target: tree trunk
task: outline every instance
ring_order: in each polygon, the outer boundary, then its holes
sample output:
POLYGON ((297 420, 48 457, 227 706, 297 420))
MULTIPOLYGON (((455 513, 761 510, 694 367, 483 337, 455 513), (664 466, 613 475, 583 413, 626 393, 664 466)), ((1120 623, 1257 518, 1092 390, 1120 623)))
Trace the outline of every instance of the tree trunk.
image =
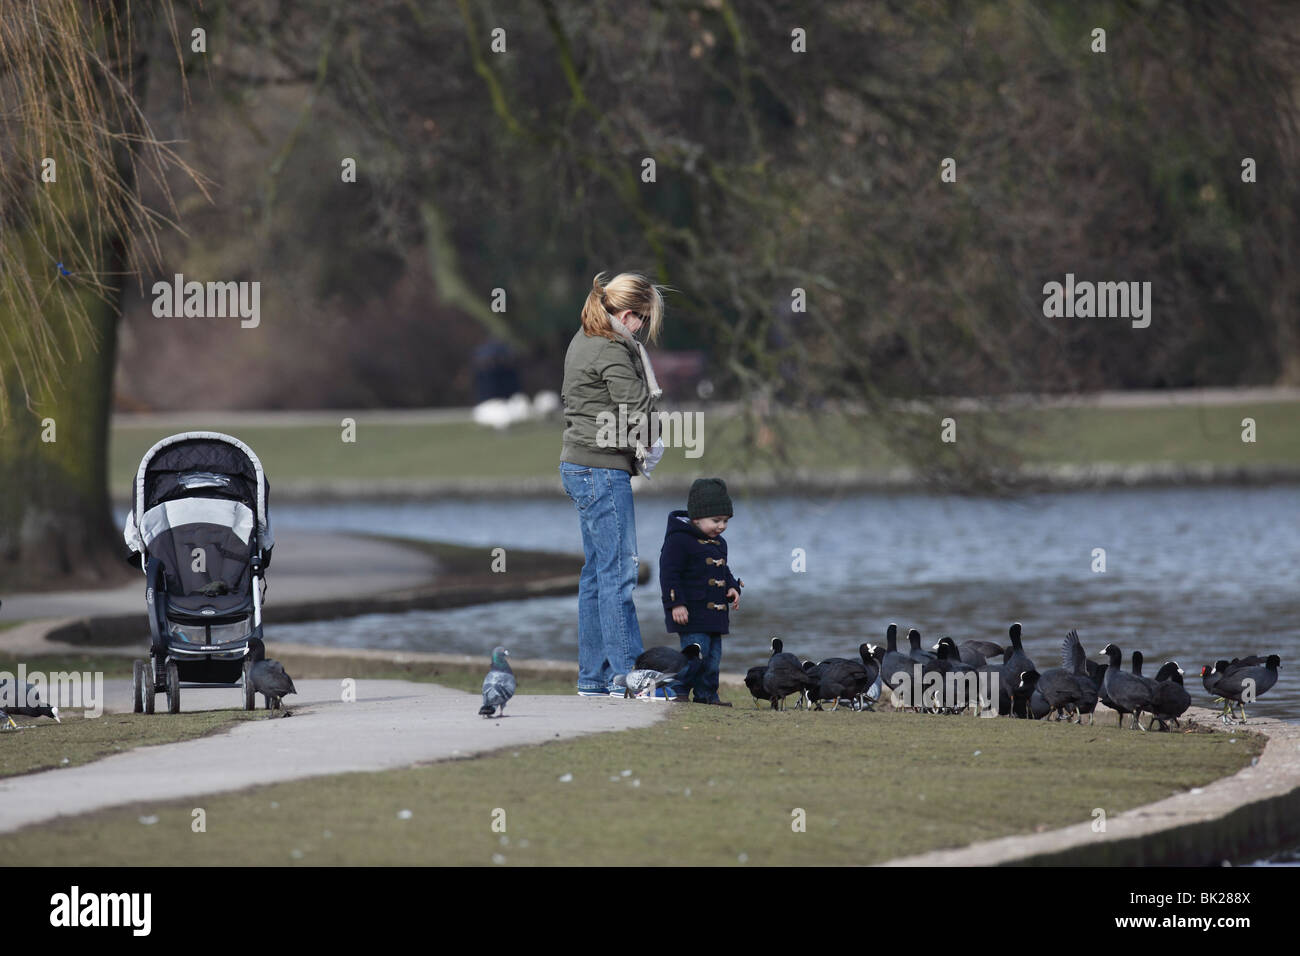
MULTIPOLYGON (((28 269, 39 285, 54 283, 44 301, 62 359, 58 375, 47 381, 33 381, 23 373, 32 368, 30 356, 12 347, 18 338, 8 332, 25 318, 0 308, 0 361, 10 393, 10 418, 0 423, 0 590, 112 585, 126 580, 131 568, 122 560, 126 553, 111 513, 107 483, 107 458, 120 303, 120 287, 102 299, 58 272, 53 263, 45 262, 34 243, 24 261, 4 266, 28 269), (89 321, 82 325, 72 319, 75 309, 82 310, 89 321)), ((100 16, 104 32, 104 61, 114 76, 100 78, 101 94, 117 108, 108 114, 124 118, 136 144, 141 133, 126 96, 142 105, 149 66, 147 51, 154 17, 149 5, 115 0, 111 14, 99 5, 88 5, 86 16, 100 16)), ((86 223, 87 247, 96 249, 98 261, 84 267, 106 275, 108 283, 121 283, 129 267, 127 239, 120 224, 110 223, 107 233, 93 234, 86 223)), ((113 161, 122 188, 133 193, 135 186, 133 147, 117 142, 113 161)))

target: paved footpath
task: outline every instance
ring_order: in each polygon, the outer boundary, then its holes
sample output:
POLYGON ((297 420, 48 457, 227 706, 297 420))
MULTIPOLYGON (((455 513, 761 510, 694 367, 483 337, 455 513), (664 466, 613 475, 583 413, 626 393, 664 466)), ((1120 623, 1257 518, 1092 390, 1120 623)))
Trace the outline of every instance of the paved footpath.
MULTIPOLYGON (((239 789, 255 785, 352 771, 375 771, 599 732, 645 727, 664 716, 670 704, 551 695, 519 695, 507 707, 504 719, 485 719, 477 714, 480 696, 425 683, 379 680, 357 680, 355 703, 343 703, 339 680, 298 680, 299 694, 288 699, 293 717, 259 719, 238 724, 227 732, 184 742, 140 748, 75 767, 0 780, 0 833, 53 819, 131 803, 151 803, 239 789)), ((242 692, 233 688, 182 689, 183 711, 240 706, 242 692)), ((130 682, 105 681, 106 712, 130 711, 130 682)), ((167 720, 165 712, 151 719, 167 720)), ((39 733, 38 727, 18 732, 39 733)))

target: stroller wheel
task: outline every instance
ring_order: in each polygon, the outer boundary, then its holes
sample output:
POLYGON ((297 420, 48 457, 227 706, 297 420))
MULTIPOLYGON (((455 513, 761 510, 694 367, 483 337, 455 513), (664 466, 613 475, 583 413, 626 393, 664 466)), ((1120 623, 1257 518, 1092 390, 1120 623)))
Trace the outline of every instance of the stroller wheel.
POLYGON ((143 702, 144 713, 151 715, 155 713, 155 702, 156 686, 154 676, 155 659, 151 655, 142 662, 142 682, 141 687, 143 702))
POLYGON ((132 713, 143 713, 143 685, 144 663, 136 659, 133 663, 132 694, 132 713))
POLYGON ((168 661, 165 666, 167 703, 168 714, 176 714, 180 712, 180 694, 178 668, 174 661, 168 661))
POLYGON ((256 707, 256 693, 253 687, 251 676, 251 660, 246 657, 243 666, 243 677, 244 709, 247 711, 253 711, 256 707))

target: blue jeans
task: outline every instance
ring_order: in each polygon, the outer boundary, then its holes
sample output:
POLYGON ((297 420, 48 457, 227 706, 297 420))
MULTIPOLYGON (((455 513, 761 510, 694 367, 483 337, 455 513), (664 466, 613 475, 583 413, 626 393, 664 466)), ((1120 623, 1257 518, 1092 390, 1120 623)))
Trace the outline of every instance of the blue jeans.
POLYGON ((639 566, 638 561, 633 500, 629 473, 616 469, 595 468, 562 461, 560 471, 564 489, 574 503, 579 514, 585 560, 579 581, 578 657, 579 669, 578 690, 611 690, 614 676, 630 672, 643 648, 633 596, 639 566))
POLYGON ((693 689, 695 700, 713 701, 718 699, 719 679, 723 634, 696 632, 680 634, 680 646, 683 651, 694 642, 701 646, 701 667, 696 673, 694 681, 690 687, 673 685, 674 690, 679 696, 693 689))

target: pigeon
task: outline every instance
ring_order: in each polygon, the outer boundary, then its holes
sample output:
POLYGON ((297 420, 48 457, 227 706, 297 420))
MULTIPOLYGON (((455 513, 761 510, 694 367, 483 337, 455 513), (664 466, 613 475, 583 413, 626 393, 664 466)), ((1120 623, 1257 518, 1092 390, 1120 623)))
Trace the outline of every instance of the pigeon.
POLYGON ((516 679, 508 663, 509 653, 506 648, 500 646, 493 648, 490 667, 482 685, 483 702, 478 712, 483 717, 504 716, 504 707, 514 695, 516 688, 516 679))
POLYGON ((764 677, 763 685, 767 696, 771 703, 771 709, 784 709, 784 700, 788 695, 798 692, 800 696, 800 705, 802 705, 804 691, 815 684, 815 680, 805 673, 799 660, 795 655, 783 651, 783 642, 775 636, 772 640, 772 653, 764 677))
MULTIPOLYGON (((272 711, 272 716, 277 708, 283 711, 283 696, 297 693, 292 680, 279 661, 265 658, 265 645, 260 639, 255 638, 249 641, 249 654, 253 661, 249 674, 254 693, 262 693, 266 701, 267 709, 272 711)), ((288 716, 290 712, 284 711, 283 715, 288 716)))
POLYGON ((623 686, 625 698, 630 697, 645 699, 661 699, 654 696, 654 689, 671 683, 676 677, 676 673, 666 673, 657 670, 641 668, 632 670, 625 675, 616 675, 614 679, 615 686, 623 686))
POLYGON ((57 706, 42 704, 37 688, 29 682, 23 682, 21 694, 15 679, 8 677, 0 680, 0 716, 11 728, 18 728, 13 715, 33 717, 46 716, 61 724, 57 706))

